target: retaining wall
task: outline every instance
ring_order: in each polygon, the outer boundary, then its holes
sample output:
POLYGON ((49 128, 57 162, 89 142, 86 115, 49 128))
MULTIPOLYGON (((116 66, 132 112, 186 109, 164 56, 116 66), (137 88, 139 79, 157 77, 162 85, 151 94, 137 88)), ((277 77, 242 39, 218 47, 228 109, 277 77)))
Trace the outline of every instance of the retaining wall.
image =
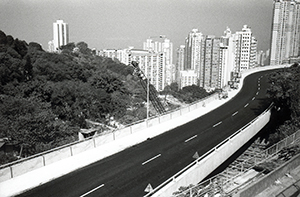
POLYGON ((172 196, 173 193, 178 190, 179 187, 194 184, 194 185, 200 182, 212 172, 219 166, 223 163, 232 155, 254 136, 269 122, 271 115, 271 110, 268 110, 253 121, 224 141, 206 154, 204 158, 200 158, 196 161, 189 167, 186 169, 184 169, 176 175, 170 179, 169 183, 162 187, 158 190, 151 196, 155 197, 161 197, 172 196))

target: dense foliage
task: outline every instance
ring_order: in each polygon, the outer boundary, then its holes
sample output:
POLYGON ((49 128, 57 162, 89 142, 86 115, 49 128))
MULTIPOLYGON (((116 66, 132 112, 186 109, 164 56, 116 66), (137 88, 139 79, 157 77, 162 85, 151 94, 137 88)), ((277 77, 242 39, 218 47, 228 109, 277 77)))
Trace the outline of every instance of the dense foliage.
POLYGON ((269 80, 271 84, 268 90, 268 95, 272 98, 275 105, 278 111, 288 110, 288 115, 287 119, 283 125, 279 126, 275 132, 271 134, 270 139, 272 143, 284 138, 291 134, 300 129, 300 67, 298 63, 294 63, 291 67, 282 69, 275 72, 269 75, 269 80))
POLYGON ((10 142, 18 146, 22 157, 34 154, 76 140, 79 128, 87 128, 86 119, 108 124, 111 117, 123 124, 145 118, 144 107, 145 93, 136 77, 132 75, 133 68, 106 58, 94 55, 93 51, 89 49, 86 43, 82 42, 77 44, 71 43, 63 47, 60 54, 45 52, 38 43, 27 43, 6 35, 0 30, 0 138, 8 138, 10 142))
POLYGON ((166 86, 163 92, 160 93, 163 94, 169 94, 173 96, 179 100, 180 101, 186 103, 191 103, 206 97, 209 96, 209 93, 204 89, 196 85, 186 86, 181 89, 178 88, 178 84, 177 83, 173 83, 168 86, 166 86))

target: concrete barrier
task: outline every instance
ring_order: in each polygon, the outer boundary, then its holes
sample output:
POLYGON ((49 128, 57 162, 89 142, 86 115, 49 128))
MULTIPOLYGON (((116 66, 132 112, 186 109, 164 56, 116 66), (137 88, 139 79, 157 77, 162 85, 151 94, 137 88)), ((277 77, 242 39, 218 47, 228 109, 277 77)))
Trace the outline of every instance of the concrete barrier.
POLYGON ((30 171, 37 169, 44 166, 44 160, 42 156, 37 156, 39 157, 35 157, 29 160, 26 160, 22 162, 20 162, 12 166, 11 167, 12 178, 18 176, 27 172, 30 171))
POLYGON ((12 178, 11 170, 10 167, 8 167, 6 168, 0 169, 0 182, 8 180, 12 178))
POLYGON ((161 197, 172 196, 173 193, 178 190, 179 187, 194 184, 194 185, 200 182, 224 162, 240 148, 253 137, 269 122, 271 115, 271 110, 269 110, 261 115, 256 119, 248 125, 242 129, 238 131, 230 137, 225 140, 217 146, 203 158, 200 158, 185 169, 170 178, 171 181, 163 186, 158 186, 161 187, 158 191, 151 196, 156 197, 161 197))
POLYGON ((126 127, 126 128, 119 130, 114 131, 114 135, 115 139, 114 137, 115 141, 117 139, 119 139, 126 136, 130 135, 131 133, 132 132, 130 127, 126 127))
POLYGON ((167 121, 171 119, 171 118, 170 114, 166 114, 164 115, 159 117, 159 122, 162 123, 167 121))
POLYGON ((181 111, 179 110, 177 110, 171 113, 170 114, 171 119, 177 118, 177 117, 181 116, 181 111))
POLYGON ((142 122, 131 126, 132 133, 134 133, 142 130, 147 128, 147 122, 145 121, 142 122))
POLYGON ((94 142, 93 139, 89 139, 89 140, 84 141, 80 143, 75 144, 71 146, 72 154, 72 156, 80 153, 90 149, 95 148, 94 142))
POLYGON ((62 159, 68 158, 68 157, 72 156, 71 149, 70 147, 66 147, 61 149, 60 149, 56 151, 51 152, 44 155, 43 155, 45 163, 45 165, 49 165, 50 164, 58 161, 62 159))
POLYGON ((180 109, 181 113, 181 115, 183 115, 189 112, 189 107, 184 107, 180 109))
POLYGON ((196 103, 194 104, 193 104, 189 106, 191 112, 192 111, 194 110, 197 109, 197 103, 196 103))
POLYGON ((115 139, 114 137, 114 133, 106 133, 108 134, 101 135, 94 138, 95 143, 96 147, 98 147, 109 142, 113 141, 115 139))
POLYGON ((149 118, 147 125, 147 127, 151 127, 160 123, 160 121, 159 117, 154 118, 150 119, 149 118))

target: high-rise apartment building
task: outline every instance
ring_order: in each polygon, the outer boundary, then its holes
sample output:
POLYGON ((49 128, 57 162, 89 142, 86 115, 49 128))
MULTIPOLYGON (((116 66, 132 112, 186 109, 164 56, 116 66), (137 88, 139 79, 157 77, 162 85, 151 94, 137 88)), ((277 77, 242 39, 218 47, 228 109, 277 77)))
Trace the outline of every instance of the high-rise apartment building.
POLYGON ((134 47, 130 47, 126 49, 112 50, 113 49, 105 50, 101 50, 100 53, 101 56, 109 57, 113 59, 117 59, 122 63, 127 64, 125 65, 130 65, 132 61, 134 61, 138 62, 140 68, 144 73, 148 79, 149 79, 151 84, 155 87, 157 91, 162 91, 166 85, 166 63, 165 56, 163 52, 156 52, 147 50, 139 49, 134 49, 134 47))
POLYGON ((184 63, 185 49, 185 45, 180 45, 180 46, 177 50, 177 55, 176 53, 177 59, 177 60, 176 64, 178 68, 178 70, 184 70, 184 63))
POLYGON ((218 84, 218 88, 224 88, 228 83, 231 79, 231 75, 230 75, 232 71, 232 66, 230 66, 229 61, 229 52, 228 39, 221 38, 220 49, 220 62, 219 71, 219 75, 218 80, 219 78, 218 84))
POLYGON ((166 82, 166 67, 164 55, 163 53, 156 53, 150 52, 147 50, 131 49, 127 51, 128 57, 128 61, 126 64, 128 65, 130 62, 135 61, 139 63, 139 66, 146 76, 150 81, 151 84, 155 87, 157 91, 162 91, 166 85, 165 80, 166 82))
POLYGON ((273 0, 273 13, 272 32, 271 45, 270 64, 275 65, 289 63, 294 59, 299 59, 300 53, 300 0, 273 0))
POLYGON ((238 38, 239 39, 238 43, 239 45, 238 50, 239 50, 238 54, 239 62, 240 62, 239 67, 239 72, 250 68, 250 61, 251 51, 252 41, 253 41, 251 28, 246 25, 245 24, 241 31, 236 32, 237 35, 239 35, 238 38))
POLYGON ((49 47, 49 51, 53 52, 58 51, 61 46, 68 44, 69 40, 69 33, 68 24, 64 22, 62 21, 64 20, 57 20, 57 21, 53 23, 53 40, 48 43, 49 47))
POLYGON ((266 57, 266 53, 263 51, 261 50, 257 52, 257 64, 260 66, 264 66, 265 64, 266 57))
POLYGON ((181 46, 177 49, 176 54, 176 65, 175 70, 176 68, 176 73, 175 77, 176 76, 175 80, 179 85, 180 83, 180 71, 183 71, 184 69, 184 59, 185 49, 185 45, 179 45, 181 46))
POLYGON ((202 43, 201 54, 201 62, 199 72, 199 86, 205 88, 206 90, 210 90, 218 88, 221 88, 221 83, 222 65, 222 61, 221 57, 224 58, 223 54, 221 50, 221 38, 218 38, 214 36, 204 36, 202 43))
POLYGON ((238 31, 234 34, 233 35, 228 27, 227 28, 227 29, 224 33, 223 39, 227 38, 226 45, 228 46, 229 54, 229 61, 230 61, 229 65, 233 67, 232 70, 233 72, 237 73, 255 66, 256 64, 257 66, 257 41, 253 35, 251 28, 246 25, 244 25, 242 29, 242 31, 238 31))
POLYGON ((193 29, 189 34, 185 42, 185 50, 184 65, 184 69, 187 70, 195 70, 196 73, 199 69, 200 63, 200 57, 201 43, 203 38, 203 34, 197 29, 193 29))
POLYGON ((257 42, 256 38, 252 36, 252 38, 250 50, 250 55, 249 66, 250 68, 256 66, 257 64, 257 42))
POLYGON ((181 89, 185 86, 190 85, 198 85, 198 81, 199 77, 201 60, 201 48, 203 38, 203 34, 197 29, 193 29, 188 35, 188 36, 185 40, 185 47, 184 45, 180 46, 180 47, 177 52, 177 67, 179 70, 179 75, 180 79, 176 81, 181 81, 178 83, 181 89))
POLYGON ((239 58, 237 58, 238 54, 237 52, 240 51, 238 48, 240 46, 238 37, 240 37, 238 35, 234 34, 233 35, 229 27, 224 31, 224 36, 221 38, 223 39, 222 46, 225 49, 224 47, 228 48, 227 49, 226 59, 223 61, 227 62, 223 64, 227 65, 222 67, 224 67, 223 70, 224 75, 221 77, 224 77, 225 85, 227 85, 228 81, 229 81, 233 80, 231 79, 232 73, 237 72, 239 65, 239 58))
POLYGON ((163 60, 160 60, 165 62, 165 84, 168 85, 175 81, 175 66, 173 63, 173 44, 170 40, 165 37, 167 36, 161 36, 157 37, 151 37, 146 40, 147 41, 143 43, 143 50, 147 50, 151 52, 163 54, 162 55, 163 60))
POLYGON ((178 83, 180 89, 181 88, 182 88, 186 86, 196 85, 198 80, 197 73, 196 73, 192 70, 182 70, 184 71, 180 71, 180 83, 178 83))

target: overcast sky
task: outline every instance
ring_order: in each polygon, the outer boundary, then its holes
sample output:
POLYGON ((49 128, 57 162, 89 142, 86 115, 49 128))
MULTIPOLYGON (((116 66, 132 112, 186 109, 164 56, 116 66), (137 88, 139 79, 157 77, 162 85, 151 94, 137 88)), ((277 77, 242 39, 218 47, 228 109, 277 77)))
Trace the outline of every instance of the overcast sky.
POLYGON ((48 49, 48 41, 53 39, 52 25, 56 20, 60 19, 69 24, 69 30, 70 42, 76 42, 85 41, 89 46, 89 48, 106 49, 121 49, 130 46, 141 49, 143 42, 150 36, 166 35, 174 45, 174 50, 184 43, 185 38, 192 29, 197 28, 205 35, 210 35, 221 36, 228 25, 233 32, 241 30, 244 24, 250 26, 254 35, 258 41, 258 49, 265 50, 269 48, 271 31, 272 11, 272 0, 0 0, 0 30, 7 34, 28 42, 36 42, 41 43, 44 49, 48 49))

